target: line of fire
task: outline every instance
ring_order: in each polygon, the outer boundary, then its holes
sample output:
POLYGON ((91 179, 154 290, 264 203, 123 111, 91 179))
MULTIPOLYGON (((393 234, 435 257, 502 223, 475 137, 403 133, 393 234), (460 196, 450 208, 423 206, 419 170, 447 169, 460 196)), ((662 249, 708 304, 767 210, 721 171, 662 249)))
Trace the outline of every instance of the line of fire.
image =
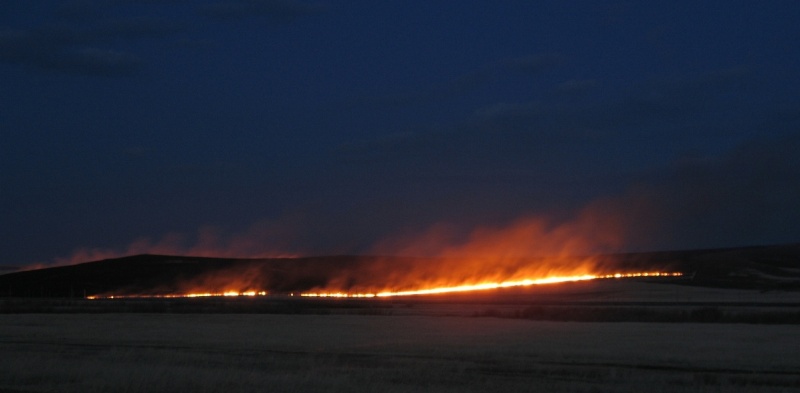
POLYGON ((587 274, 571 276, 555 276, 495 282, 483 282, 451 286, 427 287, 397 291, 361 292, 323 291, 276 294, 261 290, 246 290, 240 291, 232 290, 221 292, 196 292, 149 294, 111 294, 86 296, 87 299, 120 299, 143 298, 196 298, 219 297, 257 297, 270 295, 327 298, 381 298, 411 296, 419 296, 482 291, 496 289, 542 285, 550 285, 593 280, 612 279, 680 277, 684 274, 680 272, 626 272, 624 273, 600 274, 587 274))
POLYGON ((646 282, 694 287, 731 288, 763 291, 798 290, 798 282, 795 268, 800 246, 790 244, 738 248, 573 256, 568 253, 537 257, 516 254, 494 255, 479 252, 452 254, 440 257, 374 256, 329 256, 254 258, 230 258, 142 254, 69 265, 0 274, 0 298, 131 299, 135 298, 276 299, 409 299, 416 298, 422 300, 473 299, 481 301, 534 300, 545 297, 569 299, 577 293, 620 293, 646 282))

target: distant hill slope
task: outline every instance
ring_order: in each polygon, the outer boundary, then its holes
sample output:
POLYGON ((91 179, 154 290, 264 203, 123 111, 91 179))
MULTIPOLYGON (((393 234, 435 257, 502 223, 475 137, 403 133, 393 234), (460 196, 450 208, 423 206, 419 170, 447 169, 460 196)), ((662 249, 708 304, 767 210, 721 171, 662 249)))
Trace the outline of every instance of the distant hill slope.
POLYGON ((0 275, 14 272, 19 271, 19 267, 13 266, 0 266, 0 275))
POLYGON ((0 296, 11 297, 82 297, 92 295, 112 293, 123 294, 148 294, 171 293, 191 291, 195 288, 203 288, 209 291, 221 292, 234 283, 239 287, 264 289, 274 292, 288 292, 304 290, 325 285, 330 275, 343 270, 356 269, 372 260, 367 257, 347 256, 312 257, 308 258, 242 259, 160 255, 136 255, 79 264, 12 273, 0 276, 0 296))
POLYGON ((748 288, 769 290, 773 289, 800 290, 800 244, 777 245, 691 250, 605 255, 600 258, 618 266, 634 269, 661 266, 683 272, 687 277, 682 282, 688 285, 716 287, 748 288))
MULTIPOLYGON (((438 263, 438 259, 420 258, 354 256, 331 256, 299 258, 242 259, 155 255, 138 255, 73 265, 18 272, 0 275, 0 297, 80 297, 102 294, 159 294, 194 291, 199 288, 209 291, 222 292, 232 285, 240 289, 255 289, 278 293, 300 292, 326 286, 333 282, 342 287, 357 286, 362 278, 383 274, 387 277, 420 266, 438 263)), ((800 290, 800 244, 785 245, 604 255, 597 257, 601 265, 611 270, 647 271, 658 270, 681 271, 686 276, 680 281, 687 285, 759 289, 764 290, 800 290)))

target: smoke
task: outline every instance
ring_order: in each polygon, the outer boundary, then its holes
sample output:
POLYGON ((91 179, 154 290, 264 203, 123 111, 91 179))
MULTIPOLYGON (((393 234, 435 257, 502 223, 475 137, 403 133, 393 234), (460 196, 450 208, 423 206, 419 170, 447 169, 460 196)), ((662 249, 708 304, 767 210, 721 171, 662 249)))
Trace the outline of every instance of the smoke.
POLYGON ((122 248, 79 248, 67 257, 55 258, 51 263, 35 263, 27 265, 22 270, 31 270, 50 267, 63 266, 93 261, 143 254, 176 255, 204 257, 235 258, 264 258, 295 257, 301 255, 301 251, 289 251, 295 245, 291 242, 293 227, 285 220, 281 223, 270 221, 260 221, 241 231, 229 232, 215 226, 204 226, 191 235, 180 233, 168 233, 155 240, 144 237, 136 240, 122 248))
MULTIPOLYGON (((304 286, 296 283, 313 283, 312 291, 380 292, 540 278, 552 276, 571 276, 597 273, 601 267, 594 255, 617 251, 624 246, 621 226, 625 223, 607 211, 604 204, 591 204, 569 219, 558 219, 541 216, 528 216, 501 224, 479 226, 472 228, 451 223, 434 224, 424 230, 399 236, 390 236, 378 241, 363 253, 383 257, 340 259, 319 264, 306 260, 296 260, 278 270, 268 266, 242 265, 229 269, 222 266, 156 290, 162 292, 214 292, 256 290, 270 288, 304 286)), ((119 250, 94 248, 79 249, 67 258, 58 259, 55 263, 62 265, 142 254, 151 254, 239 258, 298 257, 301 252, 288 252, 300 237, 283 222, 262 221, 242 231, 231 233, 210 226, 199 229, 194 235, 168 234, 155 241, 140 239, 119 250)))
POLYGON ((796 243, 800 237, 800 168, 800 156, 796 153, 800 146, 800 132, 778 138, 752 140, 725 154, 718 155, 683 157, 658 173, 649 174, 646 179, 635 184, 616 196, 591 202, 591 208, 617 220, 628 250, 648 251, 671 249, 715 248, 790 243, 796 243))
POLYGON ((616 222, 605 218, 607 214, 602 214, 593 207, 582 212, 575 220, 563 222, 554 222, 540 217, 528 217, 516 220, 505 225, 477 227, 465 235, 454 226, 446 224, 437 224, 420 234, 410 235, 392 238, 379 242, 372 251, 378 254, 450 258, 460 258, 475 257, 502 260, 538 257, 556 257, 586 255, 617 250, 622 244, 616 222))
POLYGON ((377 243, 370 252, 374 255, 391 255, 392 257, 378 258, 353 270, 339 271, 332 275, 325 286, 313 289, 319 292, 340 292, 361 293, 394 292, 424 288, 445 287, 542 278, 556 276, 573 276, 613 271, 612 267, 602 265, 596 255, 616 251, 623 246, 618 220, 614 220, 595 206, 589 206, 569 221, 558 221, 537 217, 526 217, 501 225, 479 227, 466 231, 453 224, 439 223, 419 233, 393 237, 377 243))
MULTIPOLYGON (((800 214, 796 201, 800 199, 797 148, 800 144, 800 134, 787 138, 745 146, 727 155, 682 161, 658 174, 652 174, 618 194, 592 200, 567 217, 544 214, 530 214, 501 224, 469 226, 451 222, 441 222, 422 229, 392 236, 374 235, 381 238, 358 254, 383 256, 369 258, 327 259, 320 264, 298 260, 284 266, 286 271, 248 270, 215 271, 186 285, 196 291, 202 288, 229 289, 231 282, 240 289, 274 288, 292 282, 319 292, 353 292, 370 293, 520 280, 557 276, 616 273, 613 258, 602 258, 598 255, 620 252, 750 245, 795 241, 800 234, 800 214)), ((303 220, 285 220, 261 221, 241 231, 231 233, 215 227, 204 227, 191 236, 170 233, 157 240, 141 239, 120 250, 92 248, 78 250, 69 257, 55 260, 61 265, 139 254, 158 254, 242 258, 295 257, 304 254, 302 246, 313 243, 314 238, 325 235, 325 225, 314 226, 303 220)), ((331 238, 347 237, 348 226, 340 222, 331 238)))

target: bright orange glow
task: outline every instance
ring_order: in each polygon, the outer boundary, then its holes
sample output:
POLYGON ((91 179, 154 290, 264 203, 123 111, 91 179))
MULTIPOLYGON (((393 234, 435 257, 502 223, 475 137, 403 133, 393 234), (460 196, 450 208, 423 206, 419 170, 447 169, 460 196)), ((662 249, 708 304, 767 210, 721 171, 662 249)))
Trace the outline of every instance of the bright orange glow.
MULTIPOLYGON (((169 288, 152 288, 162 295, 121 296, 117 294, 101 294, 103 298, 135 297, 163 297, 263 296, 262 289, 290 296, 360 298, 390 297, 445 294, 602 279, 673 276, 681 274, 647 270, 668 270, 669 263, 656 267, 645 260, 630 260, 613 254, 625 248, 626 222, 605 209, 603 204, 593 204, 565 219, 550 219, 546 217, 521 217, 505 223, 468 228, 443 223, 383 240, 375 245, 365 256, 346 256, 287 258, 247 263, 221 263, 219 270, 206 265, 208 272, 177 282, 164 284, 169 288)), ((137 289, 119 289, 134 294, 137 289)), ((178 263, 192 263, 190 258, 178 263)), ((241 248, 232 246, 231 252, 241 248)))
POLYGON ((206 292, 191 293, 173 294, 142 294, 120 295, 110 295, 106 296, 100 295, 87 296, 86 299, 94 300, 95 299, 128 299, 139 298, 143 299, 148 298, 193 298, 216 297, 246 297, 267 296, 267 291, 245 291, 245 292, 229 291, 225 292, 218 293, 206 292))
POLYGON ((399 291, 394 292, 388 291, 373 293, 322 292, 303 293, 299 296, 310 297, 356 298, 388 297, 401 296, 428 295, 476 291, 515 287, 583 281, 598 279, 623 278, 646 277, 673 277, 682 276, 682 273, 676 272, 636 272, 634 273, 619 273, 598 275, 558 276, 535 279, 528 279, 513 281, 494 282, 462 285, 399 291))
MULTIPOLYGON (((650 277, 678 277, 683 275, 679 272, 631 272, 627 273, 599 274, 589 274, 570 276, 557 276, 497 282, 486 282, 471 284, 425 288, 396 291, 358 292, 347 292, 341 291, 300 293, 299 296, 306 297, 335 298, 373 298, 411 296, 430 295, 481 291, 495 289, 518 287, 585 281, 599 279, 612 279, 650 277)), ((252 291, 229 291, 216 293, 210 292, 185 293, 181 294, 170 294, 87 296, 86 299, 120 299, 143 298, 193 298, 216 297, 247 297, 268 296, 266 291, 252 291)), ((294 296, 293 292, 290 296, 294 296)))

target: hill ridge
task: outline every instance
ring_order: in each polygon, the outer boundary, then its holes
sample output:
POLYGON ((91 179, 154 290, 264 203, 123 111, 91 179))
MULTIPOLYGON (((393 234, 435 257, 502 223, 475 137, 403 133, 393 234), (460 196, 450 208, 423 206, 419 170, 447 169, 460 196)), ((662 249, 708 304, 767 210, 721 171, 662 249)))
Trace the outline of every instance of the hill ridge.
MULTIPOLYGON (((9 273, 0 276, 0 297, 73 297, 117 292, 146 293, 182 291, 192 285, 220 288, 232 280, 243 281, 242 285, 280 293, 297 292, 325 286, 335 279, 341 285, 358 285, 359 278, 394 269, 399 272, 407 271, 417 264, 431 264, 444 260, 435 258, 352 255, 338 255, 262 258, 240 258, 150 254, 137 254, 70 265, 9 273)), ((800 290, 800 243, 691 250, 681 250, 608 254, 593 256, 601 266, 611 266, 621 269, 647 271, 668 269, 685 273, 690 278, 682 281, 686 285, 774 290, 800 290)))

